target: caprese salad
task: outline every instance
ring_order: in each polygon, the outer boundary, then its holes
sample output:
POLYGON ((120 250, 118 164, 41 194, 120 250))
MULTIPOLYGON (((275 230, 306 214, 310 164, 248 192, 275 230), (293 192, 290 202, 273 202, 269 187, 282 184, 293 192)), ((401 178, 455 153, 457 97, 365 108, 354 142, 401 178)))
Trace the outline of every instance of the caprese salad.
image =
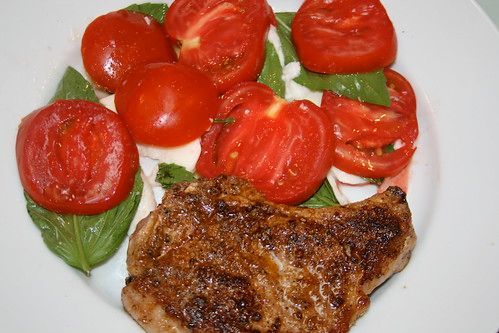
POLYGON ((381 184, 405 174, 414 152, 418 131, 415 96, 410 84, 403 76, 389 67, 395 60, 397 48, 395 29, 380 0, 305 0, 297 12, 275 13, 265 0, 175 0, 172 5, 148 3, 130 6, 98 17, 90 23, 83 34, 81 49, 83 63, 90 82, 71 67, 66 72, 52 101, 46 106, 32 112, 21 121, 16 142, 17 162, 30 216, 39 228, 48 247, 69 264, 87 273, 114 253, 123 240, 138 207, 143 186, 170 186, 177 181, 188 181, 196 177, 237 176, 247 180, 270 200, 278 203, 322 207, 345 202, 337 184, 381 184), (141 176, 139 158, 156 162, 153 179, 141 176), (94 89, 110 96, 98 102, 94 89), (169 157, 188 155, 187 162, 183 160, 169 157))

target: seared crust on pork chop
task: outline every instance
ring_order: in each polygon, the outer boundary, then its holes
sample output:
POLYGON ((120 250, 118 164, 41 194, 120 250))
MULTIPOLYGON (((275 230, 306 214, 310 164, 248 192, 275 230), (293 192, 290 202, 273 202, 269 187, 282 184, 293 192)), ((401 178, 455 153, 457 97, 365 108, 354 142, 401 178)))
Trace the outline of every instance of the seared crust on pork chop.
POLYGON ((340 207, 313 209, 274 204, 267 201, 245 181, 232 177, 221 176, 215 179, 177 184, 167 191, 160 206, 140 223, 130 239, 127 264, 130 276, 122 293, 124 307, 147 332, 347 332, 356 319, 365 312, 369 304, 369 293, 394 273, 403 269, 410 257, 416 238, 411 222, 411 215, 403 191, 395 187, 364 201, 340 207))

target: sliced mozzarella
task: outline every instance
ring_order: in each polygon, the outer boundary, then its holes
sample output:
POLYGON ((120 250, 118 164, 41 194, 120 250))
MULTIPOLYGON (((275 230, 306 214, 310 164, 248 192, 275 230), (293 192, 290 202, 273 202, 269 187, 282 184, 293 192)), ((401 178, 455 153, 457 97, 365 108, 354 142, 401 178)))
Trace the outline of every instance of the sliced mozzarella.
POLYGON ((353 185, 339 184, 339 188, 340 188, 343 195, 348 198, 349 202, 357 202, 368 198, 372 196, 377 193, 378 186, 371 184, 361 186, 353 185))
POLYGON ((321 105, 321 102, 323 93, 319 92, 313 91, 293 81, 300 74, 301 66, 299 62, 292 62, 284 66, 282 78, 285 84, 285 99, 289 101, 296 100, 300 100, 305 99, 310 101, 319 106, 321 105))
POLYGON ((165 193, 165 189, 161 186, 153 186, 152 189, 155 200, 159 203, 163 202, 162 201, 162 199, 165 193))
MULTIPOLYGON (((337 168, 332 168, 329 172, 327 177, 340 204, 344 205, 350 202, 357 202, 368 198, 377 193, 378 186, 367 182, 365 180, 363 184, 357 184, 351 185, 344 182, 339 179, 338 174, 342 174, 336 172, 337 168)), ((342 176, 348 175, 347 176, 353 179, 358 176, 349 175, 344 172, 342 176)))
POLYGON ((339 187, 339 184, 334 173, 330 171, 327 176, 327 179, 331 185, 336 198, 341 205, 344 205, 349 203, 350 202, 346 196, 343 193, 339 187))
POLYGON ((284 66, 283 71, 282 77, 283 81, 287 82, 291 81, 300 75, 301 69, 301 64, 298 62, 291 62, 284 66))
POLYGON ((99 102, 103 105, 110 110, 117 113, 114 100, 115 96, 114 94, 113 94, 106 97, 100 99, 99 102))
POLYGON ((184 167, 191 172, 195 170, 195 166, 201 152, 200 138, 198 138, 184 145, 175 147, 167 148, 138 144, 139 153, 141 157, 146 157, 157 160, 160 163, 174 163, 184 167))
POLYGON ((149 180, 146 175, 142 171, 141 176, 144 184, 143 187, 142 196, 138 206, 137 211, 129 229, 129 234, 134 231, 138 222, 147 217, 150 212, 156 208, 158 201, 156 201, 154 196, 153 189, 149 180))
POLYGON ((366 185, 370 183, 365 179, 365 178, 350 174, 343 171, 334 167, 332 167, 330 172, 334 173, 335 177, 340 183, 350 185, 366 185))
POLYGON ((273 26, 271 26, 268 32, 267 40, 268 38, 268 40, 274 47, 278 56, 281 66, 284 66, 284 54, 282 48, 281 42, 277 32, 277 29, 273 26))

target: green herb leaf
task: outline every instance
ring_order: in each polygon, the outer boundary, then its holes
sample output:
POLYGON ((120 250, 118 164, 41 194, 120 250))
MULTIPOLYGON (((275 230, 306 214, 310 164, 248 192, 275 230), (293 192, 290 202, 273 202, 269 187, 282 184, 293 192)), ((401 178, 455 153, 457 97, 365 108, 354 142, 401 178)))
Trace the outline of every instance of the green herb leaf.
POLYGON ((99 101, 91 84, 76 70, 72 67, 68 67, 65 72, 56 90, 56 92, 50 102, 61 99, 66 100, 78 99, 81 100, 87 100, 93 102, 99 102, 99 101))
POLYGON ((303 207, 314 208, 319 208, 332 206, 339 205, 339 203, 335 196, 331 185, 326 177, 325 180, 317 192, 309 199, 305 202, 299 205, 303 207))
MULTIPOLYGON (((389 94, 386 85, 386 80, 381 69, 370 73, 346 74, 338 75, 316 73, 306 70, 302 65, 300 74, 294 81, 312 90, 320 91, 325 90, 331 90, 343 96, 353 99, 357 99, 361 101, 387 106, 390 104, 389 94)), ((280 38, 283 50, 285 60, 285 64, 299 60, 292 42, 291 35, 291 24, 295 14, 290 12, 284 12, 282 13, 276 13, 276 17, 278 24, 278 34, 280 38)))
POLYGON ((125 10, 136 12, 148 15, 152 17, 161 24, 163 23, 165 15, 168 9, 168 5, 165 3, 144 3, 142 4, 133 4, 125 8, 125 10))
POLYGON ((364 179, 368 182, 370 183, 378 186, 381 185, 384 180, 384 178, 380 177, 382 178, 377 178, 361 177, 364 179))
POLYGON ((117 250, 127 234, 130 224, 134 217, 142 195, 143 184, 139 170, 136 175, 133 189, 127 198, 117 206, 101 214, 84 216, 80 215, 60 214, 47 210, 39 206, 25 193, 28 212, 33 221, 41 231, 43 239, 48 248, 68 264, 85 272, 88 276, 92 268, 101 263, 113 255, 117 250))
POLYGON ((298 56, 294 47, 291 37, 291 24, 294 17, 296 13, 288 12, 283 12, 279 13, 276 13, 276 19, 278 23, 277 29, 278 35, 280 39, 283 52, 284 56, 284 60, 285 64, 292 62, 299 61, 298 56))
POLYGON ((277 52, 274 46, 271 42, 267 41, 266 44, 266 55, 264 65, 257 81, 270 87, 274 92, 274 93, 284 99, 285 91, 285 85, 282 79, 282 66, 279 60, 277 52))
POLYGON ((231 117, 227 117, 229 118, 216 118, 211 122, 216 123, 227 124, 231 124, 235 122, 235 118, 231 117))
POLYGON ((164 163, 160 163, 158 172, 156 176, 156 181, 161 184, 163 188, 168 189, 174 184, 180 182, 188 181, 192 181, 196 179, 195 174, 187 170, 183 167, 173 163, 171 164, 164 163))
POLYGON ((382 71, 380 70, 368 73, 336 75, 328 75, 311 72, 302 68, 300 75, 294 80, 298 83, 307 87, 312 90, 331 90, 341 95, 352 99, 356 99, 363 102, 367 102, 385 106, 390 106, 390 101, 388 91, 386 88, 386 80, 382 71))
MULTIPOLYGON (((41 231, 43 239, 48 248, 70 265, 81 270, 89 275, 92 268, 106 260, 114 254, 124 239, 137 210, 141 197, 143 185, 139 170, 135 176, 135 181, 131 192, 125 200, 115 207, 101 214, 95 215, 85 215, 59 214, 45 209, 37 204, 25 193, 28 212, 33 221, 41 231)), ((78 99, 99 102, 92 86, 81 74, 72 67, 68 67, 58 86, 57 90, 51 101, 62 99, 78 99)))

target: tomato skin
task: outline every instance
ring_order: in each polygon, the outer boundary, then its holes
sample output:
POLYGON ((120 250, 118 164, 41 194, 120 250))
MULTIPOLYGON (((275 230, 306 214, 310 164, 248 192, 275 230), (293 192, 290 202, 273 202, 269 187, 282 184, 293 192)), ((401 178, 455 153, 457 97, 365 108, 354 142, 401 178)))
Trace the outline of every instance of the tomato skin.
POLYGON ((85 69, 96 84, 110 92, 114 92, 123 79, 126 72, 135 66, 140 64, 158 62, 174 62, 177 58, 170 43, 163 33, 161 25, 152 18, 139 13, 132 12, 125 10, 120 10, 100 16, 90 23, 86 29, 82 40, 81 51, 85 69))
MULTIPOLYGON (((248 82, 239 84, 222 96, 222 101, 215 119, 227 119, 231 117, 231 112, 239 106, 243 105, 250 109, 254 109, 258 110, 265 109, 275 101, 275 96, 272 90, 266 86, 259 84, 253 84, 248 82)), ((213 123, 209 130, 203 135, 201 143, 202 149, 200 157, 197 162, 196 169, 201 176, 212 178, 224 173, 225 170, 231 171, 229 167, 225 167, 222 163, 218 163, 217 142, 225 125, 218 123, 213 123)), ((250 122, 237 122, 236 126, 240 126, 249 125, 246 129, 250 127, 254 132, 257 121, 250 122)))
POLYGON ((168 35, 178 40, 181 45, 179 59, 180 63, 199 69, 213 80, 219 92, 223 93, 239 82, 256 80, 263 66, 265 55, 265 42, 268 29, 274 18, 271 8, 265 0, 248 0, 244 1, 234 0, 175 0, 165 16, 164 27, 168 35))
POLYGON ((288 103, 275 96, 270 88, 259 83, 247 82, 236 86, 224 95, 220 110, 216 117, 220 119, 234 119, 234 122, 227 124, 213 124, 209 131, 202 137, 202 151, 196 166, 197 173, 205 177, 214 177, 221 174, 238 176, 249 181, 270 200, 278 203, 295 204, 302 202, 310 197, 322 183, 326 176, 332 162, 334 146, 334 137, 330 131, 331 121, 322 109, 308 101, 295 101, 288 103))
POLYGON ((385 153, 379 156, 375 152, 371 152, 360 150, 342 142, 338 141, 336 145, 335 153, 334 166, 343 171, 356 175, 364 177, 374 178, 389 177, 397 174, 405 168, 409 162, 416 149, 413 145, 408 145, 389 153, 385 153))
POLYGON ((201 136, 210 127, 210 120, 217 111, 219 104, 218 93, 212 82, 203 74, 195 69, 180 64, 156 63, 137 67, 131 71, 122 84, 116 91, 115 99, 116 109, 125 122, 135 140, 140 143, 168 147, 181 145, 189 142, 201 136))
POLYGON ((138 153, 134 142, 120 118, 114 113, 101 105, 87 101, 73 100, 59 100, 30 114, 24 118, 19 128, 16 143, 16 155, 21 182, 28 195, 38 204, 47 209, 58 213, 69 214, 89 215, 101 213, 119 204, 128 196, 133 186, 135 174, 138 169, 138 153))
POLYGON ((302 64, 311 71, 322 73, 348 73, 367 72, 385 67, 393 63, 396 55, 397 44, 395 30, 383 6, 379 0, 333 0, 329 1, 317 0, 306 0, 299 9, 292 23, 292 37, 302 64))
POLYGON ((333 127, 337 142, 335 153, 334 166, 346 172, 356 175, 374 178, 394 176, 406 167, 415 151, 414 144, 418 135, 418 127, 416 113, 416 101, 414 92, 409 82, 400 74, 390 69, 385 69, 384 73, 386 77, 391 103, 390 107, 386 107, 365 103, 339 96, 330 92, 325 92, 323 96, 322 105, 326 110, 333 121, 333 127), (393 143, 400 139, 404 145, 395 151, 387 153, 380 153, 383 147, 393 143))
MULTIPOLYGON (((361 102, 337 95, 331 92, 325 92, 322 103, 327 106, 326 110, 335 121, 334 129, 335 133, 339 140, 351 144, 360 149, 365 148, 381 148, 394 142, 398 139, 417 128, 416 109, 415 95, 408 81, 395 71, 386 68, 385 72, 391 104, 387 107, 361 102)), ((412 135, 417 138, 417 132, 412 135)))

